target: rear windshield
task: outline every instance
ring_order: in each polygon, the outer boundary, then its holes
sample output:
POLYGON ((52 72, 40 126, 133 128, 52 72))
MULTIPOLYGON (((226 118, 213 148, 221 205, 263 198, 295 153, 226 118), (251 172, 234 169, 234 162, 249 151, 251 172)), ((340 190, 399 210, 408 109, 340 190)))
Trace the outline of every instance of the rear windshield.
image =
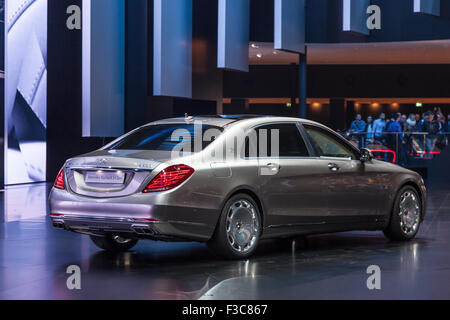
POLYGON ((223 128, 209 125, 187 124, 162 124, 158 125, 152 125, 141 128, 108 147, 107 150, 133 150, 166 151, 172 151, 176 146, 179 151, 181 146, 185 152, 191 152, 200 151, 207 147, 219 135, 223 132, 223 128), (194 149, 194 141, 199 141, 199 146, 194 149))

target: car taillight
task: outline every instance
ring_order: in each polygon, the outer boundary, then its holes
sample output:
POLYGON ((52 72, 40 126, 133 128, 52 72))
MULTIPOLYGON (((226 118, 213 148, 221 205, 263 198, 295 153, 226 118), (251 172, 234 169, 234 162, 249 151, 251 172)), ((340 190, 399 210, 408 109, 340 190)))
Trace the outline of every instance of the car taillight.
POLYGON ((50 217, 51 217, 55 218, 64 216, 64 214, 50 213, 50 217))
POLYGON ((61 169, 58 174, 54 184, 54 188, 58 189, 63 190, 65 189, 64 174, 64 173, 63 169, 61 169))
POLYGON ((144 188, 143 193, 147 193, 165 191, 172 189, 178 186, 185 181, 194 173, 194 169, 186 165, 174 165, 167 168, 162 171, 155 177, 151 181, 148 185, 144 188))

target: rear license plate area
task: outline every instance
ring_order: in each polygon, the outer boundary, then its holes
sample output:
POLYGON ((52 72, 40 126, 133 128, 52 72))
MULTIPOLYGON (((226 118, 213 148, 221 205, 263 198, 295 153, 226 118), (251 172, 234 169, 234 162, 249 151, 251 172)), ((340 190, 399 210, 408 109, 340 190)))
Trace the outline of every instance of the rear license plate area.
POLYGON ((121 171, 104 171, 98 170, 100 171, 89 171, 85 173, 85 183, 89 184, 112 185, 117 185, 124 184, 125 178, 125 173, 121 171))

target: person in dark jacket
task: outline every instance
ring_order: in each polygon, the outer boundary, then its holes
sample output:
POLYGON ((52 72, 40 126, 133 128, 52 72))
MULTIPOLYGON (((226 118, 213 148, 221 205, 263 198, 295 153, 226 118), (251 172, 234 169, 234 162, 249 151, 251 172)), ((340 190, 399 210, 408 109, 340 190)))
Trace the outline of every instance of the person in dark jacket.
POLYGON ((423 132, 427 133, 426 140, 426 150, 425 150, 427 154, 434 150, 437 137, 437 133, 439 132, 439 126, 438 122, 434 118, 434 114, 430 111, 428 111, 426 115, 425 121, 424 121, 422 129, 423 132))

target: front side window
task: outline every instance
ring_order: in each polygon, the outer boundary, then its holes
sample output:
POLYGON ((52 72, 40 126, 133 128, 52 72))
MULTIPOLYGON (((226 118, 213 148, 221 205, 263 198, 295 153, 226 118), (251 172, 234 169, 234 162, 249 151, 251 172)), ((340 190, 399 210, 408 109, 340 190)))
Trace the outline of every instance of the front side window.
POLYGON ((311 143, 317 154, 322 157, 345 158, 357 159, 355 152, 351 148, 340 141, 334 135, 327 131, 323 129, 313 126, 303 125, 309 137, 311 143))
POLYGON ((283 124, 273 124, 261 126, 254 129, 255 136, 249 135, 246 139, 246 146, 245 150, 246 157, 249 157, 256 152, 258 157, 284 157, 288 158, 303 157, 308 157, 309 155, 306 145, 295 123, 287 123, 283 124))
POLYGON ((205 148, 223 132, 223 128, 209 125, 183 124, 160 124, 158 125, 151 125, 140 128, 131 134, 121 139, 107 148, 107 150, 135 150, 158 151, 173 151, 175 147, 181 148, 185 151, 200 151, 205 148), (200 147, 195 147, 196 143, 200 147))

